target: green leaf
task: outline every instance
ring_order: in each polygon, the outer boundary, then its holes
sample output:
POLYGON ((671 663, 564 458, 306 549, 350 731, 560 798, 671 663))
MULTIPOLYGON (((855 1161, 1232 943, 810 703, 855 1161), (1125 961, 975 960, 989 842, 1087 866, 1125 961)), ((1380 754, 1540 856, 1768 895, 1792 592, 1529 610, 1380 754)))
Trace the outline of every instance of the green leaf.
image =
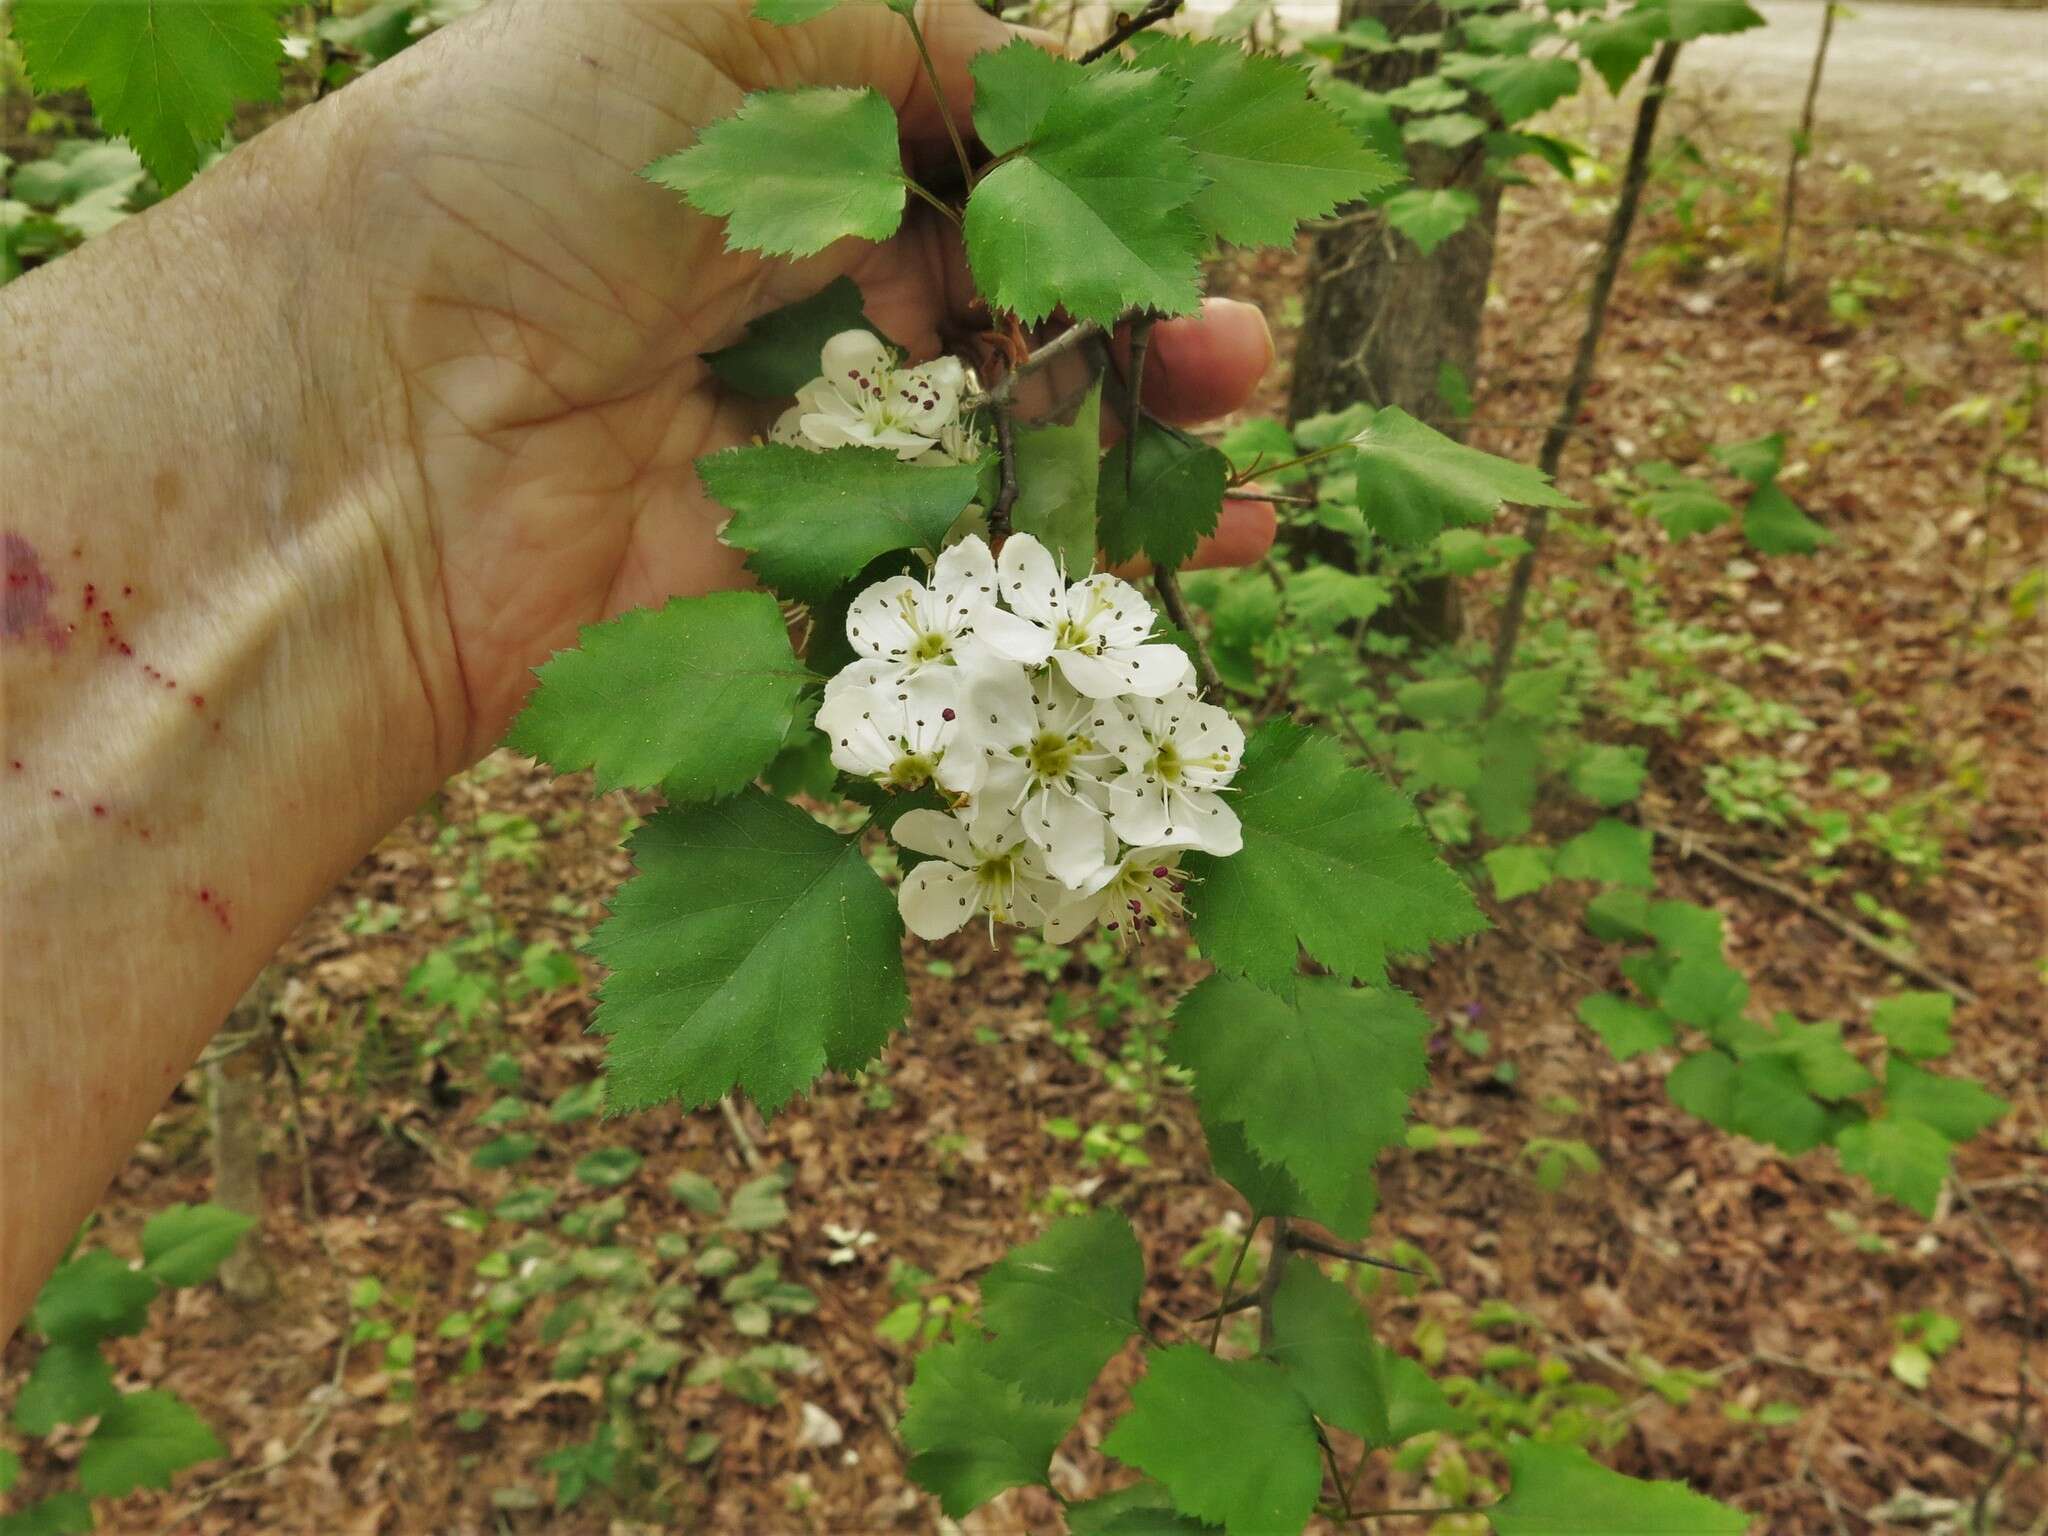
POLYGON ((1919 1059, 1944 1056, 1953 1048, 1949 1030, 1955 1002, 1949 994, 1930 991, 1909 991, 1893 995, 1879 1002, 1872 1013, 1871 1024, 1896 1052, 1919 1059))
POLYGON ((613 1147, 594 1150, 579 1158, 572 1171, 580 1181, 602 1188, 615 1188, 628 1182, 638 1170, 643 1160, 641 1153, 629 1148, 613 1147))
POLYGON ((527 1133, 509 1133, 498 1137, 478 1148, 471 1155, 471 1164, 478 1169, 493 1170, 511 1166, 532 1156, 538 1150, 539 1144, 537 1137, 527 1133))
POLYGON ((194 1286, 212 1277, 246 1231, 256 1224, 252 1217, 210 1203, 194 1206, 178 1203, 155 1215, 145 1226, 141 1241, 145 1271, 167 1287, 194 1286))
POLYGON ((1936 1129, 1920 1120, 1893 1115, 1847 1125, 1836 1136, 1835 1145, 1845 1170, 1863 1176, 1876 1190, 1897 1199, 1924 1218, 1932 1218, 1941 1187, 1948 1175, 1952 1150, 1950 1141, 1936 1129))
POLYGON ((1241 1125, 1251 1151, 1287 1173, 1311 1200, 1335 1206, 1347 1198, 1354 1173, 1403 1136, 1410 1095, 1426 1083, 1427 1016, 1405 995, 1388 989, 1356 989, 1336 978, 1302 978, 1291 1003, 1241 979, 1218 973, 1199 984, 1176 1008, 1168 1058, 1195 1075, 1194 1094, 1205 1113, 1241 1125))
POLYGON ((1703 36, 1735 33, 1766 25, 1765 18, 1744 0, 1641 0, 1641 9, 1663 15, 1668 36, 1672 41, 1685 42, 1703 36))
POLYGON ((1796 1156, 1825 1142, 1828 1120, 1826 1108, 1810 1095, 1793 1061, 1778 1055, 1750 1056, 1739 1063, 1732 1090, 1730 1129, 1796 1156))
POLYGON ((1749 997, 1748 982, 1741 972, 1720 959, 1719 954, 1697 953, 1684 956, 1673 968, 1656 995, 1661 1006, 1676 1019, 1711 1033, 1739 1020, 1749 997))
POLYGON ((1462 1432, 1470 1426, 1466 1416, 1452 1408, 1441 1387, 1419 1363, 1396 1352, 1382 1348, 1380 1372, 1388 1398, 1389 1435, 1383 1446, 1396 1445, 1421 1434, 1437 1431, 1462 1432))
POLYGON ((1806 1089, 1818 1098, 1833 1102, 1857 1096, 1876 1086, 1876 1079, 1841 1042, 1841 1025, 1831 1022, 1804 1024, 1784 1019, 1779 1026, 1779 1041, 1767 1049, 1792 1061, 1806 1089))
POLYGON ((1133 305, 1177 315, 1199 304, 1198 258, 1205 242, 1186 206, 1203 182, 1190 151, 1169 136, 1177 108, 1175 84, 1157 71, 1121 70, 1087 76, 1051 99, 1025 145, 979 180, 970 196, 964 223, 968 256, 978 286, 991 303, 1035 324, 1060 307, 1074 319, 1109 323, 1133 305), (1143 156, 1130 153, 1134 143, 1147 146, 1143 156))
POLYGON ((1551 882, 1554 863, 1549 849, 1534 845, 1509 845, 1489 851, 1483 859, 1497 899, 1506 901, 1541 890, 1551 882))
POLYGON ((1636 510, 1653 517, 1674 541, 1713 531, 1735 517, 1735 510, 1701 481, 1682 479, 1643 494, 1634 500, 1636 510))
POLYGON ((1405 236, 1426 256, 1461 230, 1479 211, 1479 201, 1472 193, 1457 188, 1435 188, 1404 191, 1389 198, 1383 206, 1384 217, 1391 227, 1405 236))
POLYGON ((1163 1483, 1179 1511, 1222 1526, 1229 1536, 1262 1536, 1301 1530, 1314 1508, 1323 1478, 1312 1417, 1280 1368, 1263 1361, 1222 1361, 1194 1343, 1147 1351, 1147 1374, 1131 1390, 1131 1409, 1114 1424, 1101 1449, 1163 1483))
POLYGON ((1613 94, 1618 95, 1641 64, 1655 49, 1664 32, 1663 18, 1638 9, 1614 19, 1589 21, 1583 24, 1572 34, 1581 57, 1598 72, 1613 94))
POLYGON ((926 466, 902 462, 891 450, 851 446, 818 453, 780 443, 728 449, 696 460, 697 474, 712 497, 735 514, 722 534, 724 542, 749 552, 747 566, 780 594, 812 601, 822 601, 879 555, 905 548, 939 550, 947 531, 976 495, 979 465, 926 466))
POLYGON ((1686 1057, 1667 1075, 1665 1087, 1668 1097, 1680 1108, 1722 1129, 1734 1129, 1734 1096, 1739 1067, 1733 1058, 1718 1050, 1709 1049, 1686 1057))
POLYGON ((758 19, 780 27, 798 25, 825 14, 842 4, 845 0, 754 0, 753 15, 758 19))
POLYGON ((1382 976, 1386 959, 1479 931, 1486 925, 1462 882, 1444 865, 1406 799, 1374 774, 1352 766, 1332 741, 1278 719, 1254 734, 1234 786, 1245 846, 1227 859, 1193 854, 1183 862, 1202 883, 1192 924, 1195 938, 1211 961, 1283 992, 1293 985, 1298 946, 1332 969, 1367 981, 1382 976))
POLYGON ((1633 943, 1650 938, 1650 904, 1640 892, 1621 888, 1603 890, 1588 903, 1585 914, 1586 928, 1596 937, 1607 942, 1633 943))
POLYGON ((1148 1480, 1105 1496, 1066 1506, 1063 1512, 1069 1536, 1209 1536, 1216 1528, 1174 1511, 1168 1491, 1148 1480))
POLYGON ((1889 1113, 1918 1120, 1935 1128, 1952 1142, 1968 1141, 2004 1115, 2011 1106, 1975 1082, 1929 1072, 1900 1057, 1894 1057, 1887 1063, 1885 1098, 1889 1113))
POLYGON ((1370 1321, 1349 1292, 1303 1258, 1289 1261, 1273 1300, 1273 1341, 1267 1356, 1286 1370, 1289 1382, 1317 1417, 1379 1446, 1391 1439, 1386 1393, 1381 1374, 1381 1352, 1373 1337, 1370 1321))
POLYGON ((1356 457, 1360 502, 1376 530, 1397 547, 1413 547, 1428 541, 1450 525, 1481 523, 1491 518, 1505 501, 1532 506, 1570 507, 1578 504, 1554 488, 1540 471, 1467 447, 1430 428, 1395 406, 1381 408, 1351 441, 1356 457))
POLYGON ((1576 792, 1597 804, 1610 807, 1631 802, 1638 798, 1647 772, 1645 750, 1638 747, 1610 745, 1588 745, 1575 756, 1568 770, 1568 780, 1576 792))
POLYGON ((19 1478, 21 1465, 18 1455, 7 1447, 0 1447, 0 1494, 10 1493, 19 1478))
POLYGON ((1028 142, 1036 133, 1054 99, 1085 82, 1088 74, 1078 65, 1020 37, 1000 49, 975 56, 970 67, 975 83, 973 119, 977 135, 991 155, 1007 154, 1028 142))
POLYGON ((662 787, 672 798, 695 800, 727 795, 741 788, 776 756, 808 675, 793 657, 780 609, 773 598, 760 592, 726 592, 672 600, 662 609, 637 609, 581 631, 577 650, 559 652, 538 670, 539 683, 507 737, 509 747, 544 760, 560 773, 595 768, 598 789, 662 787))
POLYGON ((1012 530, 1035 536, 1069 572, 1080 573, 1092 568, 1098 545, 1097 489, 1099 472, 1101 387, 1099 382, 1088 391, 1068 423, 1047 422, 1017 428, 1013 437, 1020 494, 1010 513, 1012 530))
POLYGON ((1614 818, 1603 818, 1587 831, 1568 841, 1558 851, 1556 869, 1560 878, 1589 880, 1647 890, 1655 884, 1650 862, 1654 835, 1646 828, 1639 828, 1614 818))
POLYGON ((1173 131, 1191 150, 1208 184, 1195 195, 1191 210, 1207 234, 1244 246, 1291 244, 1298 225, 1393 184, 1394 167, 1362 144, 1333 111, 1310 96, 1306 75, 1290 62, 1268 53, 1248 54, 1231 43, 1162 36, 1143 52, 1144 65, 1162 68, 1187 87, 1173 131))
POLYGON ((13 1410, 13 1423, 22 1433, 39 1439, 62 1425, 79 1423, 105 1411, 117 1398, 111 1367, 95 1342, 55 1342, 44 1348, 26 1382, 20 1388, 13 1410))
POLYGON ((1507 1446, 1512 1487, 1506 1497, 1487 1507, 1486 1514, 1498 1536, 1692 1536, 1744 1536, 1752 1523, 1745 1513, 1700 1496, 1680 1483, 1641 1481, 1602 1468, 1577 1446, 1522 1439, 1507 1446))
POLYGON ((613 899, 611 918, 595 933, 591 948, 610 969, 594 1028, 608 1037, 608 1102, 614 1110, 642 1108, 674 1097, 694 1109, 741 1087, 767 1113, 777 1109, 827 1067, 851 1072, 867 1064, 905 1017, 906 1002, 896 902, 866 863, 857 840, 840 838, 792 806, 751 791, 719 804, 659 813, 630 840, 637 874, 613 899))
POLYGON ((1654 1010, 1631 1003, 1613 994, 1597 994, 1584 999, 1578 1004, 1577 1015, 1581 1022, 1601 1037, 1618 1062, 1673 1043, 1674 1032, 1668 1020, 1654 1010))
POLYGON ((55 1494, 13 1514, 0 1515, 0 1536, 83 1536, 94 1529, 94 1516, 87 1498, 74 1490, 55 1494))
POLYGON ((91 1249, 66 1262, 53 1273, 36 1298, 30 1319, 33 1326, 50 1341, 90 1343, 106 1337, 139 1333, 147 1317, 147 1309, 160 1290, 154 1277, 137 1271, 105 1249, 91 1249))
POLYGON ((1744 509, 1742 526, 1744 536, 1753 547, 1766 554, 1808 554, 1833 541, 1833 536, 1820 524, 1809 517, 1775 483, 1755 490, 1744 509))
POLYGON ((42 93, 85 88, 104 131, 126 137, 167 192, 185 184, 219 142, 238 102, 276 100, 283 54, 279 16, 286 0, 184 0, 177 4, 108 3, 104 0, 15 0, 11 27, 32 81, 42 93))
POLYGON ((749 93, 737 112, 702 129, 692 147, 654 161, 642 173, 647 179, 681 193, 701 213, 727 216, 727 248, 797 256, 812 255, 845 236, 881 242, 895 233, 901 222, 907 194, 894 111, 875 89, 813 88, 749 93))
POLYGON ((1224 453, 1176 430, 1144 418, 1136 434, 1119 442, 1102 458, 1097 498, 1101 546, 1112 561, 1126 561, 1142 553, 1158 567, 1178 567, 1191 556, 1200 537, 1215 531, 1231 469, 1224 453))
POLYGON ((1435 725, 1477 720, 1485 707, 1485 687, 1477 676, 1462 675, 1419 681, 1401 686, 1395 693, 1395 702, 1402 712, 1423 723, 1435 725))
POLYGON ((1783 463, 1785 444, 1784 433, 1778 432, 1741 443, 1717 446, 1709 450, 1713 459, 1729 471, 1759 489, 1774 481, 1783 463))
POLYGON ((1393 599, 1393 589, 1383 577, 1347 571, 1329 565, 1315 564, 1286 577, 1286 602, 1293 618, 1313 630, 1328 634, 1342 624, 1367 622, 1393 599))
POLYGON ((1578 90, 1580 69, 1576 59, 1554 56, 1542 58, 1519 57, 1502 59, 1466 76, 1467 81, 1492 101, 1504 125, 1511 126, 1542 111, 1578 90))
POLYGON ((1505 709, 1486 725, 1481 742, 1481 781, 1470 795, 1486 835, 1493 838, 1519 838, 1532 829, 1532 811, 1542 762, 1540 732, 1505 709))
POLYGON ((1488 126, 1485 120, 1465 112, 1448 112, 1414 119, 1402 127, 1403 137, 1406 142, 1430 144, 1445 150, 1455 150, 1483 136, 1488 126))
POLYGON ((996 1336, 982 1358, 983 1367, 1003 1381, 1016 1383, 1027 1400, 1068 1402, 1082 1399, 1108 1360, 1139 1327, 1137 1304, 1144 1280, 1144 1259, 1128 1221, 1118 1212, 1102 1210, 1056 1222, 1040 1239, 1009 1251, 981 1280, 982 1325, 996 1336))
POLYGON ((760 316, 749 323, 740 342, 702 355, 714 374, 727 387, 756 398, 775 399, 789 397, 819 376, 822 348, 833 336, 851 329, 873 329, 864 312, 861 291, 851 279, 841 276, 813 295, 760 316))
POLYGON ((690 1209, 701 1214, 718 1215, 722 1208, 722 1197, 716 1184, 704 1175, 690 1170, 685 1170, 676 1174, 668 1183, 668 1193, 690 1209))
POLYGON ((106 1409, 81 1453, 78 1466, 80 1483, 89 1495, 106 1498, 121 1497, 141 1487, 168 1490, 173 1474, 191 1465, 223 1456, 226 1450, 190 1407, 170 1393, 152 1390, 126 1394, 106 1409))
MULTIPOLYGON (((761 1175, 741 1185, 733 1193, 725 1223, 728 1228, 738 1231, 764 1231, 783 1224, 789 1216, 787 1204, 781 1195, 791 1182, 788 1170, 761 1175)), ((670 1185, 673 1193, 682 1182, 680 1177, 670 1185)))
POLYGON ((1248 1145, 1242 1127, 1203 1108, 1201 1118, 1213 1170, 1243 1196, 1255 1217, 1282 1215, 1311 1220, 1345 1240, 1363 1239, 1377 1208, 1378 1190, 1372 1167, 1364 1162, 1350 1167, 1338 1200, 1321 1205, 1309 1199, 1286 1171, 1260 1158, 1248 1145))
POLYGON ((988 1366, 989 1343, 980 1339, 939 1344, 920 1354, 899 1431, 912 1456, 908 1470, 914 1482, 937 1495, 945 1513, 956 1520, 1008 1488, 1045 1482, 1051 1455, 1078 1415, 1081 1403, 1041 1404, 1025 1401, 1014 1384, 991 1373, 988 1366))
POLYGON ((1655 939, 1661 950, 1674 958, 1700 956, 1719 960, 1724 940, 1722 920, 1718 912, 1695 904, 1677 901, 1661 901, 1647 907, 1643 928, 1644 934, 1655 939))

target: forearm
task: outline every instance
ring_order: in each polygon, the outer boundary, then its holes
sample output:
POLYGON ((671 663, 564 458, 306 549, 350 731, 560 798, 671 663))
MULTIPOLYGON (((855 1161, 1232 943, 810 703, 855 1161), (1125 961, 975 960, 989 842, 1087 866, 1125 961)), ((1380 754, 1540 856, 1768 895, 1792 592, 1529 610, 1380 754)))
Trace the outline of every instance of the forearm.
POLYGON ((435 606, 407 587, 432 565, 396 548, 374 505, 389 490, 353 462, 343 370, 316 344, 331 247, 312 227, 333 170, 318 130, 293 121, 244 148, 183 195, 0 293, 0 513, 6 569, 0 643, 0 843, 6 866, 0 914, 0 1339, 11 1329, 63 1245, 235 999, 304 913, 450 766, 415 630, 435 606))

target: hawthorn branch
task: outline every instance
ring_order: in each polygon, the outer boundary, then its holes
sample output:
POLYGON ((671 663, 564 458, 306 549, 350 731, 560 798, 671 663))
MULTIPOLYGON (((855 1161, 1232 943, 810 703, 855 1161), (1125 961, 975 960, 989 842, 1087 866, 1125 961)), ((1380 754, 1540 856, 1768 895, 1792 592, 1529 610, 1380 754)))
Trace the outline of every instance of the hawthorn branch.
POLYGON ((1091 339, 1106 334, 1102 324, 1092 320, 1078 323, 1035 350, 1030 357, 990 388, 962 400, 962 412, 1001 408, 1010 402, 1023 379, 1073 351, 1091 339))
POLYGON ((995 420, 1001 471, 1000 489, 988 519, 991 541, 1006 537, 1010 531, 1010 515, 1020 493, 1016 456, 1014 417, 1011 407, 1006 402, 996 408, 995 420))
POLYGON ((1318 1253, 1353 1263, 1392 1271, 1427 1279, 1424 1271, 1388 1260, 1380 1259, 1358 1250, 1329 1242, 1300 1231, 1292 1231, 1285 1235, 1285 1245, 1294 1250, 1318 1253))
POLYGON ((1270 1352, 1274 1342, 1274 1301, 1285 1270, 1290 1237, 1290 1221, 1286 1216, 1274 1216, 1268 1267, 1261 1278, 1256 1297, 1256 1304, 1260 1313, 1260 1347, 1262 1352, 1270 1352))
POLYGON ((1138 34, 1173 17, 1181 10, 1184 0, 1154 0, 1143 9, 1127 17, 1107 36, 1080 56, 1078 62, 1084 66, 1093 63, 1115 51, 1138 34))
MULTIPOLYGON (((1658 123, 1681 44, 1667 41, 1659 47, 1639 109, 1622 183, 1593 282, 1587 319, 1559 411, 1542 444, 1538 467, 1553 480, 1590 385, 1611 295, 1645 187, 1658 123)), ((1524 531, 1529 547, 1516 561, 1504 603, 1488 679, 1483 716, 1490 718, 1497 710, 1501 692, 1513 660, 1535 566, 1548 525, 1549 508, 1530 508, 1524 531)))
POLYGON ((1154 571, 1153 580, 1169 619, 1189 639, 1196 671, 1206 696, 1213 702, 1220 702, 1226 691, 1205 644, 1193 625, 1190 612, 1178 582, 1177 567, 1160 567, 1154 571))

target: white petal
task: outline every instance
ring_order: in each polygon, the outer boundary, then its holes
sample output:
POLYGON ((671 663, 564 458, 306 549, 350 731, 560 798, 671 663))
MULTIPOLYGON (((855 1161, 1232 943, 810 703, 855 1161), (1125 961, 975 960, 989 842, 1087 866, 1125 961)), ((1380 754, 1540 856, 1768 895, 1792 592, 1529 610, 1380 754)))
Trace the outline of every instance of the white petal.
POLYGON ((971 659, 953 669, 959 685, 957 733, 962 744, 978 751, 1006 751, 1029 740, 1037 721, 1029 679, 1021 666, 1001 660, 990 664, 971 659))
POLYGON ((867 691, 850 689, 821 705, 815 724, 830 739, 832 763, 844 771, 864 776, 885 773, 899 757, 898 749, 882 727, 876 723, 875 712, 880 701, 867 691))
POLYGON ((1136 587, 1114 576, 1099 573, 1075 584, 1067 596, 1067 610, 1076 616, 1085 615, 1085 628, 1110 648, 1132 648, 1145 642, 1152 633, 1157 618, 1150 603, 1136 587))
POLYGON ((1177 842, 1163 790, 1158 784, 1147 785, 1134 776, 1110 787, 1111 815, 1110 825, 1118 837, 1133 845, 1152 846, 1177 842))
POLYGON ((1060 649, 1052 652, 1052 659, 1069 685, 1077 692, 1090 698, 1107 700, 1133 690, 1127 687, 1126 669, 1109 660, 1066 649, 1060 649))
POLYGON ((1012 534, 1004 544, 998 563, 999 580, 1003 596, 1013 610, 1027 618, 1056 626, 1064 614, 1064 586, 1051 554, 1039 541, 1027 534, 1012 534))
POLYGON ((987 546, 979 537, 970 537, 942 552, 935 563, 930 584, 932 596, 948 630, 960 630, 981 611, 994 605, 997 596, 995 564, 987 546))
POLYGON ((1241 824, 1234 810, 1218 794, 1202 791, 1191 791, 1182 796, 1177 818, 1182 824, 1175 830, 1185 833, 1193 845, 1218 856, 1227 856, 1240 851, 1242 844, 1241 824))
POLYGON ((1118 691, 1144 698, 1155 698, 1172 693, 1183 686, 1192 674, 1192 666, 1186 654, 1172 644, 1156 643, 1113 652, 1102 659, 1122 682, 1118 691))
POLYGON ((1048 913, 1043 930, 1043 937, 1049 943, 1066 944, 1085 933, 1097 920, 1101 903, 1099 896, 1087 896, 1062 904, 1048 913))
POLYGON ((893 371, 894 361, 888 349, 875 335, 865 330, 855 329, 838 333, 826 342, 821 352, 821 371, 825 379, 836 388, 842 380, 851 381, 854 373, 875 382, 881 375, 893 371))
POLYGON ((994 653, 1009 660, 1033 667, 1043 664, 1052 652, 1054 635, 1052 630, 1026 618, 999 608, 992 607, 979 612, 975 622, 975 636, 994 653))
POLYGON ((919 865, 905 876, 899 891, 899 908, 908 929, 922 939, 937 940, 956 932, 978 911, 979 889, 974 873, 949 863, 934 861, 919 865))
POLYGON ((1205 703, 1197 703, 1188 708, 1181 723, 1174 731, 1174 740, 1184 764, 1190 765, 1189 772, 1212 785, 1228 782, 1241 763, 1245 742, 1243 729, 1227 710, 1205 703), (1207 766, 1207 759, 1216 759, 1215 767, 1207 766))
POLYGON ((891 831, 892 838, 899 845, 912 851, 948 860, 958 866, 974 863, 968 828, 959 818, 936 810, 918 809, 907 812, 897 819, 891 831))
POLYGON ((914 610, 922 585, 909 576, 896 576, 870 586, 849 606, 846 631, 851 646, 864 656, 900 661, 908 656, 918 637, 904 615, 914 610))
POLYGON ((1098 875, 1114 858, 1115 842, 1103 812, 1073 796, 1050 792, 1032 797, 1022 818, 1027 834, 1042 849, 1049 874, 1070 888, 1079 888, 1098 875))

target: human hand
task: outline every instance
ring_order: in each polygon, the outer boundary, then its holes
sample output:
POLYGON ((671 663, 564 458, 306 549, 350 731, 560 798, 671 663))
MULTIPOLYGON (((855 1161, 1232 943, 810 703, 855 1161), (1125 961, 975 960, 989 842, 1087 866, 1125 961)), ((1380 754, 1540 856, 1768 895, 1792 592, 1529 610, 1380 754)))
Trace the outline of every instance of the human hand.
MULTIPOLYGON (((810 84, 874 86, 896 107, 912 169, 950 156, 942 118, 903 21, 880 6, 850 6, 802 27, 781 30, 749 19, 750 0, 657 0, 631 5, 498 0, 476 16, 412 49, 332 100, 353 216, 341 271, 359 311, 339 406, 363 423, 364 477, 384 490, 364 503, 381 547, 418 572, 398 585, 423 686, 456 769, 497 741, 531 684, 531 669, 593 621, 669 598, 747 583, 740 556, 715 538, 725 513, 697 483, 693 460, 763 433, 776 408, 725 392, 699 355, 736 339, 748 321, 849 275, 878 328, 921 360, 959 335, 970 295, 955 233, 915 201, 899 236, 880 246, 847 240, 798 263, 723 249, 723 228, 634 173, 734 109, 747 91, 810 84)), ((1185 425, 1243 405, 1273 355, 1263 319, 1249 306, 1213 301, 1201 315, 1156 326, 1144 376, 1148 407, 1185 425)), ((966 0, 925 0, 924 27, 946 98, 963 123, 972 107, 971 57, 1016 35, 966 0)), ((1272 538, 1270 508, 1237 503, 1193 564, 1254 559, 1272 538)))

